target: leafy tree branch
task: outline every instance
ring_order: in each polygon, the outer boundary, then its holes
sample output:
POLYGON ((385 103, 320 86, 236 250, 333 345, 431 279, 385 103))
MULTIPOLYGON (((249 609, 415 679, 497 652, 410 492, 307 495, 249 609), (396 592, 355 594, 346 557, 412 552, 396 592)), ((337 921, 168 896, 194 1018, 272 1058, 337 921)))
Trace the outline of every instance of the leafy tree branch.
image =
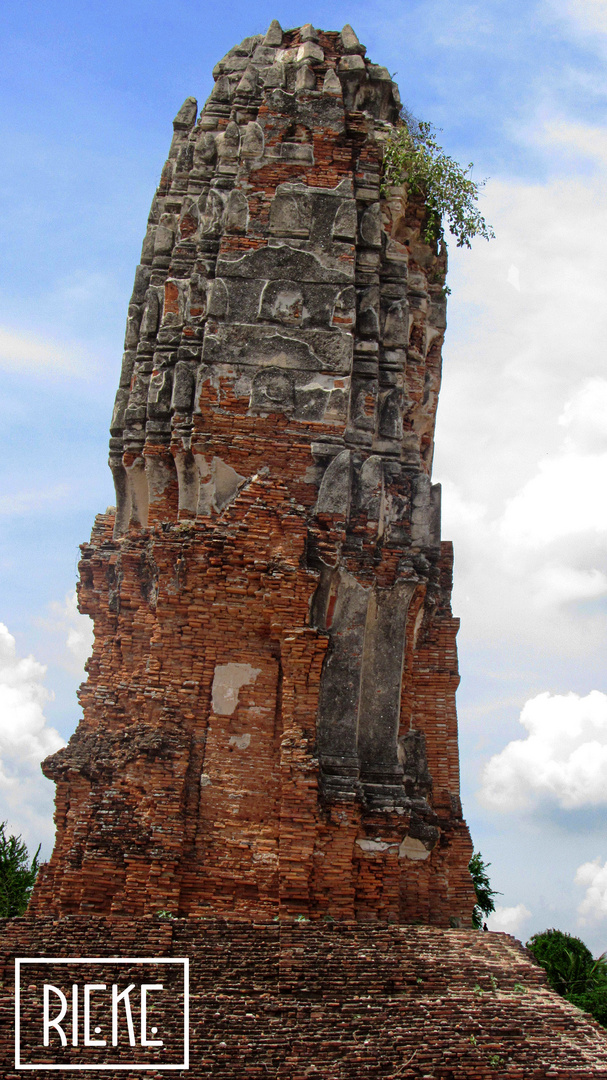
POLYGON ((382 191, 386 193, 391 186, 405 183, 412 195, 420 194, 426 201, 428 216, 423 238, 430 244, 443 237, 443 222, 447 221, 459 247, 471 247, 471 240, 477 236, 490 240, 496 234, 486 222, 476 204, 485 181, 476 182, 471 179, 472 162, 465 169, 445 152, 436 139, 431 123, 417 120, 403 110, 402 121, 384 148, 382 191))
POLYGON ((482 928, 485 917, 495 910, 494 897, 500 893, 491 887, 488 870, 491 864, 485 863, 480 852, 475 851, 468 865, 476 895, 476 902, 472 915, 472 927, 478 929, 482 928))

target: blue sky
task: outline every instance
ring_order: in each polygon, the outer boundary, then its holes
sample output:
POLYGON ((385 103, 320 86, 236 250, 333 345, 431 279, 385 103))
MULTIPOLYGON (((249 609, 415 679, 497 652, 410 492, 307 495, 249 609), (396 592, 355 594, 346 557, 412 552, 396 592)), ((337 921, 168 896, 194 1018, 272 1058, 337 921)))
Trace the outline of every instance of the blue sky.
POLYGON ((73 598, 79 544, 88 538, 94 515, 114 501, 107 458, 107 429, 120 363, 126 308, 151 200, 170 141, 172 119, 186 96, 207 98, 213 65, 233 44, 277 18, 285 28, 307 22, 332 30, 351 22, 372 58, 395 72, 403 100, 416 116, 433 121, 447 150, 462 162, 475 161, 475 178, 489 177, 481 205, 498 238, 464 253, 451 246, 449 319, 434 471, 444 490, 443 535, 456 543, 454 612, 461 617, 459 705, 464 806, 476 845, 489 860, 503 911, 494 923, 523 937, 550 924, 581 934, 596 952, 607 947, 607 686, 604 659, 607 636, 607 373, 605 365, 607 265, 604 255, 607 230, 607 0, 543 0, 537 3, 406 2, 216 5, 191 2, 22 2, 0 11, 0 178, 2 183, 0 305, 0 406, 3 416, 0 503, 0 718, 0 814, 32 844, 52 845, 52 785, 39 777, 37 760, 73 731, 79 715, 75 692, 89 644, 88 620, 76 614, 73 598))

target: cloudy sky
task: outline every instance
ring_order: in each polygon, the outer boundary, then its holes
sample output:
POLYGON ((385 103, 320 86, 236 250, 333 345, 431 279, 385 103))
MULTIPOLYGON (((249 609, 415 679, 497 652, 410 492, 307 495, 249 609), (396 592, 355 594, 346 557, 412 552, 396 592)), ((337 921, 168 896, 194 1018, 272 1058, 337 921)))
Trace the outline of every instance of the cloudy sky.
POLYGON ((279 19, 285 28, 308 21, 331 30, 351 22, 373 60, 389 67, 411 112, 443 129, 439 139, 458 161, 475 161, 474 178, 488 177, 481 208, 498 236, 463 253, 451 245, 449 318, 434 470, 444 492, 443 535, 456 543, 454 612, 461 617, 459 705, 464 806, 476 846, 491 863, 492 884, 503 893, 492 926, 522 936, 552 925, 581 935, 597 954, 607 947, 607 494, 607 0, 384 0, 356 2, 211 5, 203 0, 95 0, 22 0, 0 11, 0 174, 1 178, 0 383, 2 481, 0 496, 0 817, 48 856, 52 846, 52 785, 40 776, 38 761, 68 738, 80 717, 75 694, 90 645, 90 621, 77 613, 73 596, 79 543, 88 538, 94 514, 115 501, 106 462, 107 428, 120 362, 126 308, 150 202, 170 141, 172 117, 188 94, 203 102, 212 87, 211 68, 233 43, 279 19))

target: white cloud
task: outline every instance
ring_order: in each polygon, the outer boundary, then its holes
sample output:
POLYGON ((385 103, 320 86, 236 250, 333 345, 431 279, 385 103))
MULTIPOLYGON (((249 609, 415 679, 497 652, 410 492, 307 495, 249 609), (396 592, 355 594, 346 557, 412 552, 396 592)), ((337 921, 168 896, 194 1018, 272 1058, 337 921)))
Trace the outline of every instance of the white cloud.
POLYGON ((507 277, 507 281, 515 290, 519 292, 521 291, 520 276, 520 270, 513 264, 511 264, 508 270, 507 277))
POLYGON ((539 463, 537 472, 506 505, 501 522, 501 530, 504 540, 533 547, 545 546, 554 540, 586 532, 603 533, 607 530, 607 501, 602 494, 607 486, 607 380, 599 377, 584 379, 567 401, 557 419, 557 425, 565 430, 560 450, 539 463))
POLYGON ((52 644, 48 653, 53 662, 66 669, 75 675, 81 675, 84 663, 91 656, 93 645, 93 623, 88 615, 83 615, 78 611, 76 590, 72 590, 62 602, 53 601, 50 605, 50 617, 39 617, 35 620, 36 624, 48 633, 52 644))
POLYGON ((607 379, 596 377, 585 380, 571 399, 566 404, 557 422, 568 430, 568 438, 565 445, 567 449, 577 448, 582 453, 599 453, 607 448, 607 379))
POLYGON ((543 128, 540 132, 540 138, 547 147, 558 147, 575 161, 579 163, 580 155, 595 163, 598 167, 607 165, 607 129, 569 121, 562 117, 554 117, 546 120, 543 128))
POLYGON ((92 653, 94 636, 93 631, 93 622, 89 616, 80 614, 78 610, 76 592, 74 591, 66 597, 64 604, 65 622, 67 633, 66 644, 69 651, 78 667, 81 668, 92 653))
POLYGON ((497 239, 488 244, 478 240, 470 253, 452 249, 450 277, 453 293, 449 306, 450 324, 446 340, 445 384, 441 392, 440 423, 444 458, 455 449, 457 474, 496 505, 501 495, 514 495, 544 454, 556 451, 563 436, 557 421, 565 405, 587 381, 603 370, 607 321, 604 300, 607 283, 602 237, 607 228, 607 190, 603 176, 558 178, 546 184, 489 181, 482 209, 495 227, 497 239), (519 270, 520 292, 505 285, 511 268, 519 270), (457 441, 448 428, 458 420, 457 441))
POLYGON ((517 905, 509 907, 496 905, 495 911, 488 916, 487 920, 488 930, 495 932, 504 932, 518 937, 522 925, 531 917, 531 912, 522 902, 517 905))
POLYGON ((21 491, 0 496, 0 516, 10 516, 28 513, 35 511, 43 504, 65 499, 69 492, 68 484, 59 484, 51 488, 21 491))
POLYGON ((587 862, 578 867, 575 877, 575 884, 586 888, 586 893, 578 908, 579 921, 581 925, 591 922, 596 922, 607 917, 607 862, 602 866, 598 857, 593 861, 587 862))
POLYGON ((53 835, 52 816, 53 785, 43 777, 40 768, 40 761, 64 745, 64 741, 56 730, 47 724, 44 714, 44 704, 52 697, 43 684, 46 668, 32 657, 22 658, 17 657, 15 640, 4 624, 0 623, 0 820, 7 820, 10 832, 21 834, 28 845, 34 851, 40 841, 49 853, 53 835))
POLYGON ((607 594, 607 575, 596 569, 585 571, 562 565, 548 565, 537 569, 534 579, 534 590, 532 598, 535 607, 550 610, 560 605, 578 601, 591 600, 607 594))
POLYGON ((607 0, 567 0, 565 10, 569 17, 582 29, 591 33, 607 33, 607 0))
POLYGON ((526 702, 519 720, 528 733, 526 738, 513 741, 489 760, 483 772, 481 798, 486 805, 503 811, 526 809, 543 800, 549 800, 565 810, 607 804, 607 695, 596 690, 583 697, 571 693, 564 695, 540 694, 526 702))
POLYGON ((505 540, 534 547, 545 546, 553 540, 590 531, 607 532, 607 499, 603 494, 607 489, 607 452, 599 455, 587 455, 571 452, 555 455, 540 463, 538 471, 506 505, 501 525, 505 540))
POLYGON ((451 249, 450 282, 452 286, 434 470, 435 478, 444 483, 443 534, 455 542, 454 612, 462 617, 462 638, 488 646, 533 648, 538 654, 588 654, 603 648, 607 624, 607 561, 607 499, 607 379, 603 378, 607 333, 607 269, 601 237, 607 232, 607 136, 602 129, 575 127, 577 141, 595 154, 596 172, 577 176, 563 156, 560 139, 571 127, 543 123, 535 132, 536 146, 550 153, 563 172, 544 184, 514 181, 489 181, 482 209, 495 228, 498 238, 487 245, 478 240, 470 253, 451 249))
POLYGON ((75 345, 50 341, 33 334, 16 332, 6 327, 0 327, 0 367, 6 370, 21 371, 44 375, 81 375, 85 373, 83 350, 75 345))

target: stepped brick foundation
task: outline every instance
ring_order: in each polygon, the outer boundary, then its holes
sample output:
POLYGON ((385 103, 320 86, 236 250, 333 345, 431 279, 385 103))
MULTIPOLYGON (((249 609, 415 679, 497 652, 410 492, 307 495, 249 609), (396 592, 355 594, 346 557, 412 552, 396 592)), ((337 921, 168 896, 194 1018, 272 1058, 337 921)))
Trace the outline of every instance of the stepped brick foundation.
MULTIPOLYGON (((272 1080, 360 1080, 361 1076, 386 1080, 495 1080, 592 1080, 607 1076, 607 1042, 603 1029, 547 988, 543 971, 534 964, 518 942, 506 935, 415 926, 402 927, 346 923, 258 924, 193 919, 169 921, 81 916, 14 920, 0 946, 0 963, 6 987, 0 998, 0 1022, 7 1026, 12 1018, 12 955, 96 955, 189 956, 191 967, 191 1069, 184 1076, 222 1080, 260 1077, 272 1080)), ((2 1060, 2 1077, 15 1080, 10 1050, 2 1060)), ((40 974, 28 999, 40 997, 40 974)), ((96 983, 99 975, 91 966, 87 976, 96 983)), ((135 1078, 142 1073, 125 1071, 115 1075, 135 1078)), ((29 1049, 41 1053, 33 1039, 29 1049)), ((44 1069, 41 1076, 57 1075, 44 1069)))
MULTIPOLYGON (((27 917, 5 923, 0 947, 4 1033, 11 1031, 14 957, 190 957, 192 1078, 424 1078, 430 1080, 500 1077, 534 1080, 607 1077, 607 1040, 596 1024, 548 990, 542 973, 513 938, 467 930, 475 897, 467 868, 472 848, 460 806, 455 692, 459 681, 451 596, 452 550, 440 537, 440 490, 430 479, 445 325, 446 248, 426 241, 427 207, 403 187, 382 191, 380 162, 401 110, 398 90, 386 69, 370 62, 351 28, 325 33, 308 25, 285 33, 275 21, 266 34, 246 39, 216 65, 214 90, 201 113, 189 97, 175 119, 173 143, 153 204, 129 310, 123 365, 111 428, 110 458, 118 505, 98 517, 80 563, 79 608, 94 619, 95 645, 80 695, 84 717, 68 746, 43 764, 56 783, 56 849, 39 877, 27 917)), ((24 1050, 47 1063, 57 1047, 41 1049, 40 1001, 45 969, 29 967, 22 1001, 24 1050)), ((3 1076, 14 1079, 12 1033, 2 1042, 3 1076)), ((150 1075, 161 1077, 162 1050, 152 1053, 150 1075)), ((95 983, 101 970, 90 964, 82 978, 95 983)))

